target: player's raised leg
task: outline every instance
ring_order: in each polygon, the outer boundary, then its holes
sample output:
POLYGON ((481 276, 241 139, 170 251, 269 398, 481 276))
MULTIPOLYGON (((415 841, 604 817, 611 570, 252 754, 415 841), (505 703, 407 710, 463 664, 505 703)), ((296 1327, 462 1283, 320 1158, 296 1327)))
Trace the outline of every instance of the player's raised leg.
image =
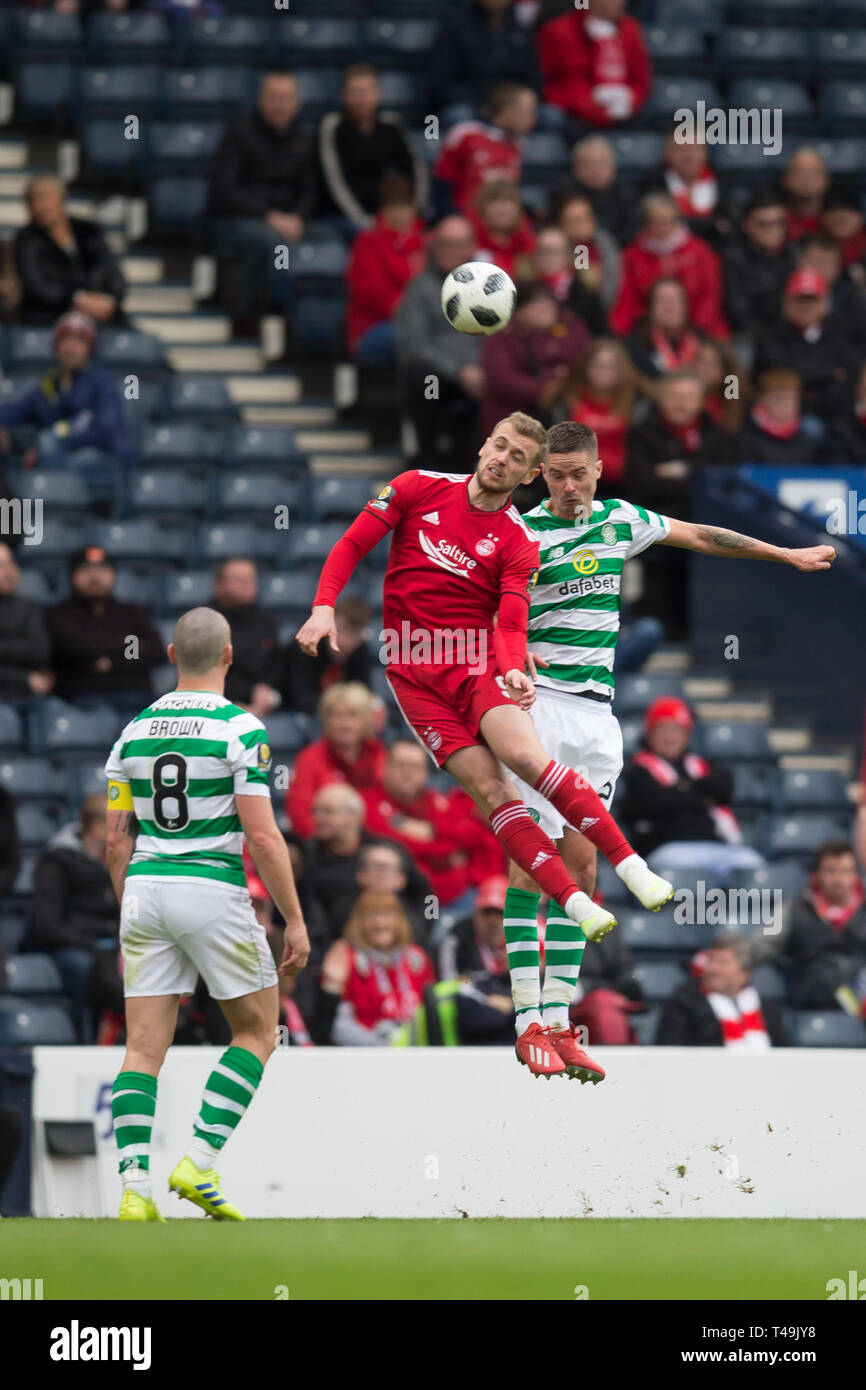
POLYGON ((201 1106, 193 1127, 193 1136, 187 1151, 170 1176, 168 1188, 217 1219, 244 1220, 243 1214, 223 1195, 220 1175, 214 1170, 221 1151, 236 1129, 253 1099, 263 1074, 264 1067, 274 1048, 278 1015, 278 987, 272 986, 238 998, 220 1000, 220 1005, 232 1031, 232 1041, 211 1072, 205 1085, 201 1106))
POLYGON ((157 1078, 176 1028, 179 994, 128 998, 125 1005, 127 1045, 122 1067, 114 1082, 111 1101, 114 1133, 119 1155, 119 1168, 123 1190, 119 1218, 125 1221, 163 1221, 151 1194, 150 1163, 150 1148, 157 1093, 157 1078))
MULTIPOLYGON (((496 704, 481 716, 480 729, 488 746, 501 761, 551 803, 567 823, 583 835, 608 858, 617 874, 646 909, 656 911, 673 896, 673 887, 668 881, 653 873, 642 858, 636 854, 613 818, 583 777, 550 757, 542 747, 529 714, 515 704, 496 704)), ((509 848, 510 855, 548 891, 538 874, 509 848)), ((495 814, 501 824, 506 813, 513 822, 517 811, 502 803, 495 814)), ((584 929, 588 939, 595 940, 613 925, 612 919, 600 930, 584 929)), ((566 902, 557 892, 551 894, 576 921, 566 902)), ((519 801, 516 806, 526 820, 530 820, 526 808, 519 801)))

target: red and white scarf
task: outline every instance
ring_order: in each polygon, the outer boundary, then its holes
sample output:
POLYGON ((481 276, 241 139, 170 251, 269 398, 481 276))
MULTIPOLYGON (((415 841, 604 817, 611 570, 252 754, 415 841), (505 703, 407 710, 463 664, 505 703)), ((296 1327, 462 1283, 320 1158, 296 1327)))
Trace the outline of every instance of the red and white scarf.
POLYGON ((762 404, 756 404, 752 411, 752 418, 762 431, 773 438, 781 440, 788 440, 794 437, 801 427, 801 419, 798 413, 792 422, 780 423, 773 418, 762 404))
POLYGON ((855 882, 851 897, 846 904, 833 904, 821 894, 816 885, 816 877, 812 875, 809 882, 815 908, 819 917, 835 930, 842 930, 863 904, 864 894, 863 886, 859 879, 855 882))
MULTIPOLYGON (((633 763, 644 768, 663 786, 674 786, 680 779, 680 774, 672 763, 648 750, 642 748, 634 755, 633 763)), ((742 843, 742 833, 735 816, 729 807, 717 806, 708 808, 709 813, 715 824, 720 840, 733 844, 742 843)), ((683 765, 686 776, 693 780, 700 780, 709 774, 710 766, 704 759, 690 751, 683 757, 683 765)))
POLYGON ((668 191, 675 201, 681 213, 686 217, 706 217, 715 209, 718 198, 718 182, 711 168, 706 168, 700 173, 695 181, 688 185, 674 170, 666 170, 665 180, 668 191))
POLYGON ((691 332, 686 332, 675 342, 658 328, 652 328, 649 334, 653 349, 653 361, 666 372, 688 364, 697 357, 701 344, 697 335, 691 332))
POLYGON ((724 1047, 743 1052, 760 1052, 768 1050, 771 1045, 766 1029, 758 993, 750 984, 733 997, 719 993, 707 992, 705 996, 720 1026, 724 1047))

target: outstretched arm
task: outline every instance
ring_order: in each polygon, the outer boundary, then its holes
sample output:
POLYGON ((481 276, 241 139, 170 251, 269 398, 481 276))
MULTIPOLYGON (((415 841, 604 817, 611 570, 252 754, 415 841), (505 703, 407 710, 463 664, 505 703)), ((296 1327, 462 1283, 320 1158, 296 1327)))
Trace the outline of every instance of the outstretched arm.
POLYGON ((798 549, 781 547, 729 530, 700 523, 690 523, 671 518, 669 535, 658 543, 688 549, 697 553, 726 558, 743 558, 765 560, 790 565, 805 572, 829 569, 835 557, 835 549, 829 545, 819 545, 798 549))
POLYGON ((296 634, 296 639, 303 651, 309 655, 316 655, 320 639, 327 637, 332 651, 338 651, 334 613, 336 599, 359 563, 376 545, 389 527, 379 518, 364 509, 334 547, 324 565, 313 602, 311 615, 296 634))

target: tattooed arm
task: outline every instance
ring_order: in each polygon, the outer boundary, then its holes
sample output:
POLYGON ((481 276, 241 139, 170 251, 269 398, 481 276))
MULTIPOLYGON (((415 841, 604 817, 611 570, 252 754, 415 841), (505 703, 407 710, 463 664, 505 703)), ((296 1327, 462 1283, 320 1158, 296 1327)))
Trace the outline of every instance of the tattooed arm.
POLYGON ((110 804, 107 814, 107 865, 118 902, 122 899, 125 880, 128 867, 135 845, 138 829, 138 825, 134 811, 130 809, 118 809, 110 804))
POLYGON ((828 569, 835 558, 835 551, 831 545, 821 545, 798 549, 784 548, 729 530, 700 523, 688 523, 670 517, 670 530, 668 536, 660 543, 691 550, 698 553, 726 558, 741 558, 767 560, 790 565, 805 572, 828 569))

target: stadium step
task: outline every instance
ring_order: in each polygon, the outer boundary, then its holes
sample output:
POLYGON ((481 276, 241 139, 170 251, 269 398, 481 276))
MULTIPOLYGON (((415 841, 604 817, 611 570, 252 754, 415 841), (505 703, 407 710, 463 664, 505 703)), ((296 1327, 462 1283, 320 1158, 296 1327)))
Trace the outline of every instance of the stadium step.
POLYGON ((128 283, 135 285, 158 285, 164 280, 164 262, 161 256, 142 254, 128 254, 122 257, 121 265, 128 283))
POLYGON ((0 140, 0 169, 8 170, 25 168, 29 164, 30 154, 28 141, 12 139, 0 140))
POLYGON ((778 764, 783 771, 837 771, 848 778, 852 773, 854 760, 851 751, 841 751, 830 753, 819 753, 813 752, 784 754, 779 757, 778 764))
POLYGON ((261 425, 283 425, 297 430, 322 427, 335 423, 336 413, 332 408, 326 407, 287 405, 257 405, 253 404, 241 407, 241 416, 245 423, 261 425))
POLYGON ((302 452, 309 454, 331 452, 339 454, 358 453, 366 453, 370 447, 370 435, 364 430, 336 429, 331 431, 319 430, 302 432, 297 435, 297 441, 302 452))
POLYGON ((809 729, 801 727, 777 727, 768 729, 768 739, 773 752, 777 754, 807 752, 811 743, 811 733, 809 729))
POLYGON ((136 319, 136 327, 142 332, 154 335, 168 345, 189 346, 201 344, 225 344, 231 341, 231 321, 226 315, 179 314, 139 315, 136 319))
POLYGON ((726 701, 705 701, 699 699, 693 702, 696 713, 701 720, 711 722, 769 722, 773 715, 772 702, 766 698, 734 698, 726 701))
POLYGON ((687 670, 691 659, 686 649, 677 647, 662 647, 653 653, 643 667, 642 674, 670 674, 681 673, 687 670))
POLYGON ((359 455, 322 454, 309 456, 308 467, 312 475, 335 475, 339 474, 357 476, 394 477, 404 466, 402 457, 392 454, 381 454, 363 453, 359 455))
POLYGON ((145 314, 190 314, 194 312, 195 306, 192 290, 186 286, 172 286, 161 284, 141 286, 130 291, 125 298, 124 305, 127 312, 134 315, 145 314))
POLYGON ((220 345, 182 346, 171 347, 168 354, 171 365, 176 371, 194 374, 260 372, 263 366, 263 356, 259 347, 253 345, 221 344, 220 345))
POLYGON ((703 677, 695 675, 687 676, 683 679, 683 689, 686 696, 690 701, 705 700, 723 700, 730 697, 732 691, 730 679, 719 677, 703 677))
POLYGON ((280 374, 266 374, 252 370, 248 375, 240 376, 229 375, 225 383, 233 402, 239 406, 267 406, 282 407, 299 402, 302 395, 302 385, 299 376, 280 374))

